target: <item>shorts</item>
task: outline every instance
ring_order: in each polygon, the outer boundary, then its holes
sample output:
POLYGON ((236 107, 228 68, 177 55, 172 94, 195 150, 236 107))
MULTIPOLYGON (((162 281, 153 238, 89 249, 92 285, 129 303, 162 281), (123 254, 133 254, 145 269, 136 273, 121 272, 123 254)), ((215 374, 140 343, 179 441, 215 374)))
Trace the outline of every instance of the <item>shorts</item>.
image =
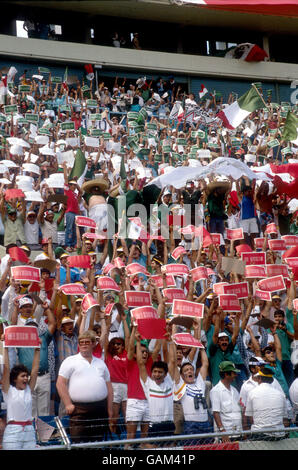
POLYGON ((243 232, 249 234, 257 234, 259 233, 259 229, 257 223, 256 218, 250 218, 248 219, 240 220, 240 227, 244 228, 243 229, 243 232))
POLYGON ((127 399, 126 416, 126 422, 148 422, 150 421, 149 410, 149 405, 147 401, 148 400, 134 399, 127 399))
POLYGON ((113 394, 113 403, 122 403, 123 401, 127 401, 127 384, 123 383, 116 383, 112 382, 113 394))
POLYGON ((148 437, 154 437, 158 436, 159 437, 166 436, 170 436, 174 435, 175 431, 175 425, 173 421, 163 421, 165 422, 151 423, 150 422, 148 433, 148 437))

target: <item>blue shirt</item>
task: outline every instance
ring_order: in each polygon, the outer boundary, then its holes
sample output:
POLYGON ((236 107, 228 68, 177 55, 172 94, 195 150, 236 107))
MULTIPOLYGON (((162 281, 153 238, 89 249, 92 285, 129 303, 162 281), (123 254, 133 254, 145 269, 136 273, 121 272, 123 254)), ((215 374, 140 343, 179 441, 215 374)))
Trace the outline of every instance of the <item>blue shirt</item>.
POLYGON ((253 200, 251 197, 243 196, 241 204, 241 220, 249 219, 251 218, 255 218, 256 214, 255 213, 255 207, 253 201, 253 200))
MULTIPOLYGON (((76 268, 70 268, 70 282, 72 283, 80 281, 80 271, 76 268)), ((60 266, 60 285, 62 285, 66 283, 66 272, 67 274, 66 268, 65 268, 62 266, 60 266)))

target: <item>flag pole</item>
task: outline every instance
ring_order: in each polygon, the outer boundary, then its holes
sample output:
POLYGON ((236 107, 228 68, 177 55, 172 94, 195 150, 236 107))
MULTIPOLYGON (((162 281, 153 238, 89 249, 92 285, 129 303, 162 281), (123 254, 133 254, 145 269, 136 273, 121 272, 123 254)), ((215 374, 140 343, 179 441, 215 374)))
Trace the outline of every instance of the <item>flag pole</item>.
POLYGON ((255 90, 264 104, 267 109, 269 109, 268 105, 264 100, 263 96, 261 95, 254 83, 252 85, 255 90))

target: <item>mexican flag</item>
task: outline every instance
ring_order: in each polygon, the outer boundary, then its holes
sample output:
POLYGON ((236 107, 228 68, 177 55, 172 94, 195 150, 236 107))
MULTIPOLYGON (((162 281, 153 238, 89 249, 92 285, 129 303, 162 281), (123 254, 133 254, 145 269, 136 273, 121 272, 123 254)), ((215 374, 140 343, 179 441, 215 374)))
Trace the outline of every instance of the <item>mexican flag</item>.
POLYGON ((180 103, 181 102, 175 102, 169 116, 169 120, 170 119, 181 121, 183 119, 184 115, 184 110, 180 103))
POLYGON ((290 111, 288 111, 286 120, 282 136, 282 140, 293 142, 296 145, 298 145, 298 118, 290 111))
POLYGON ((199 98, 202 99, 208 92, 208 90, 204 84, 201 84, 201 88, 199 92, 199 98))
POLYGON ((268 58, 268 54, 262 49, 258 45, 249 43, 242 43, 233 48, 229 50, 225 56, 225 58, 229 58, 243 60, 249 62, 258 62, 262 61, 267 58, 268 58))
POLYGON ((245 119, 253 112, 259 109, 264 107, 264 103, 256 89, 252 86, 247 92, 231 104, 218 113, 217 115, 223 122, 224 127, 230 129, 234 129, 238 127, 242 122, 245 119))

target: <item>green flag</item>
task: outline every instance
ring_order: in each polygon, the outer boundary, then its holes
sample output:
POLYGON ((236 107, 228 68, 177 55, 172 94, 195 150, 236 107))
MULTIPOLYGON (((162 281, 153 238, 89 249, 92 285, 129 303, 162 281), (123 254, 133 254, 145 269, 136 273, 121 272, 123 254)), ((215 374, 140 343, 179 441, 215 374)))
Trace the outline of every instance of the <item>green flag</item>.
POLYGON ((289 141, 294 141, 297 139, 298 135, 297 128, 298 130, 298 119, 292 112, 288 111, 286 120, 282 136, 282 140, 289 141))
POLYGON ((87 164, 85 156, 81 150, 82 149, 78 149, 76 153, 74 164, 74 165, 69 176, 69 180, 75 178, 79 179, 84 173, 86 168, 86 164, 87 164))

